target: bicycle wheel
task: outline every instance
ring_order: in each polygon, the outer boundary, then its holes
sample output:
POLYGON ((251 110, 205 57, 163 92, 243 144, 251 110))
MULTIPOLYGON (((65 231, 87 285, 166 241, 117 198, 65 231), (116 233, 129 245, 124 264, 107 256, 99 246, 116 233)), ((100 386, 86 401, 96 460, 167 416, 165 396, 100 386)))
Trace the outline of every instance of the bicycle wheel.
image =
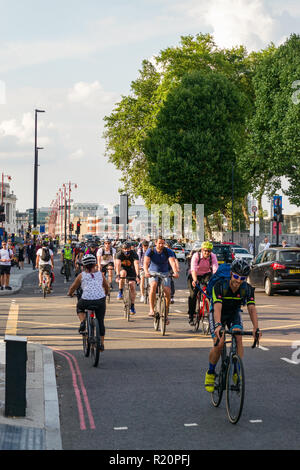
POLYGON ((88 318, 86 321, 86 328, 84 332, 82 333, 83 347, 84 356, 87 357, 89 356, 90 352, 90 351, 89 332, 90 328, 89 326, 90 322, 88 318))
POLYGON ((128 320, 126 321, 130 321, 130 295, 129 288, 128 286, 124 286, 123 291, 124 310, 124 318, 128 320))
POLYGON ((215 407, 219 406, 222 400, 223 392, 225 385, 225 377, 224 370, 226 366, 225 366, 224 362, 220 360, 216 367, 215 372, 215 383, 214 390, 211 394, 211 399, 212 403, 215 407))
POLYGON ((66 263, 65 268, 65 274, 66 280, 68 283, 71 274, 70 271, 70 267, 68 263, 66 263))
POLYGON ((100 336, 100 332, 98 320, 97 318, 91 318, 91 335, 89 339, 90 341, 90 356, 94 367, 98 367, 97 366, 99 362, 100 354, 101 341, 100 336))
POLYGON ((161 333, 164 337, 166 330, 167 313, 166 300, 164 295, 162 295, 159 300, 160 321, 160 325, 161 333))
POLYGON ((208 299, 205 299, 204 308, 204 314, 202 317, 202 330, 205 335, 209 335, 210 331, 209 320, 209 313, 210 305, 208 299))
POLYGON ((197 298, 196 307, 194 317, 194 324, 193 322, 194 331, 197 332, 199 328, 201 320, 201 302, 198 296, 197 298))
POLYGON ((226 382, 226 407, 229 420, 232 424, 236 424, 240 418, 242 412, 244 400, 245 390, 245 381, 243 364, 241 358, 237 355, 231 355, 227 371, 226 382))
POLYGON ((47 290, 47 281, 45 275, 43 274, 42 282, 42 286, 43 298, 46 298, 47 290))
POLYGON ((145 278, 144 295, 144 304, 148 304, 149 302, 149 282, 147 278, 145 278))

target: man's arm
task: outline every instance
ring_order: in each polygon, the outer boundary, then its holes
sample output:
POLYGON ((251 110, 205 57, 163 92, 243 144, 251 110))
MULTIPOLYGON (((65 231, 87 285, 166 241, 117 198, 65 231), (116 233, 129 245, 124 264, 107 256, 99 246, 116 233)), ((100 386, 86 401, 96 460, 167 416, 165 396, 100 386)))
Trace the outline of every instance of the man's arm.
POLYGON ((151 259, 149 259, 151 258, 145 255, 144 258, 144 266, 143 264, 144 272, 146 277, 150 277, 149 271, 148 271, 151 259))
POLYGON ((169 257, 169 261, 172 269, 173 271, 173 276, 174 278, 178 278, 179 276, 179 271, 176 265, 175 257, 169 257))

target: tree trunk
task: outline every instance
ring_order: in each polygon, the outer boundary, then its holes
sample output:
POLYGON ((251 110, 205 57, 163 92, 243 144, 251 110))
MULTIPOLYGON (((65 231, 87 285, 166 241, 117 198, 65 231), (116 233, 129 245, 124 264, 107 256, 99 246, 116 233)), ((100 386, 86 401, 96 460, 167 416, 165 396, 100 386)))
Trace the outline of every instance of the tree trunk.
POLYGON ((208 234, 208 239, 211 240, 212 240, 212 233, 211 228, 209 223, 208 218, 207 216, 204 216, 204 225, 206 230, 208 234))

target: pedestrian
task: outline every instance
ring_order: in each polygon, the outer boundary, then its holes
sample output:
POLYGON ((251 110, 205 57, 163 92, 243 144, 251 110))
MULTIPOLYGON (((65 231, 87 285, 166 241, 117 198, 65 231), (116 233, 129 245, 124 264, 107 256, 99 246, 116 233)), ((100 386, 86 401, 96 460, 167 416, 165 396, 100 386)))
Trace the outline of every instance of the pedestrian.
POLYGON ((23 244, 19 244, 18 257, 19 270, 20 269, 24 270, 24 255, 25 249, 23 244))
POLYGON ((13 257, 13 251, 7 247, 7 244, 4 240, 2 243, 2 248, 0 251, 0 263, 1 285, 1 290, 5 289, 9 290, 13 290, 12 289, 9 285, 10 276, 11 264, 11 260, 13 257))
POLYGON ((259 244, 258 252, 260 252, 269 248, 270 247, 270 243, 268 239, 268 237, 265 237, 263 242, 259 244))

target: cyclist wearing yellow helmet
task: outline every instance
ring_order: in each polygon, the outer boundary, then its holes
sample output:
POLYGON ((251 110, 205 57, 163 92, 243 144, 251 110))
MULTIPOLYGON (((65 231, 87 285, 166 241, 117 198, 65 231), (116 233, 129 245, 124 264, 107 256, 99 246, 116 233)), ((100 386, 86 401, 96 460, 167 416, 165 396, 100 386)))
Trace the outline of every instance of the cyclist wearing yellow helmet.
POLYGON ((189 324, 193 325, 194 320, 193 319, 195 313, 197 293, 198 291, 195 287, 197 282, 204 284, 207 284, 211 276, 217 271, 218 267, 218 261, 216 255, 212 253, 213 245, 210 241, 204 241, 201 246, 201 250, 194 253, 191 260, 190 275, 189 273, 187 284, 188 282, 189 293, 188 304, 189 308, 188 312, 189 318, 189 324))

